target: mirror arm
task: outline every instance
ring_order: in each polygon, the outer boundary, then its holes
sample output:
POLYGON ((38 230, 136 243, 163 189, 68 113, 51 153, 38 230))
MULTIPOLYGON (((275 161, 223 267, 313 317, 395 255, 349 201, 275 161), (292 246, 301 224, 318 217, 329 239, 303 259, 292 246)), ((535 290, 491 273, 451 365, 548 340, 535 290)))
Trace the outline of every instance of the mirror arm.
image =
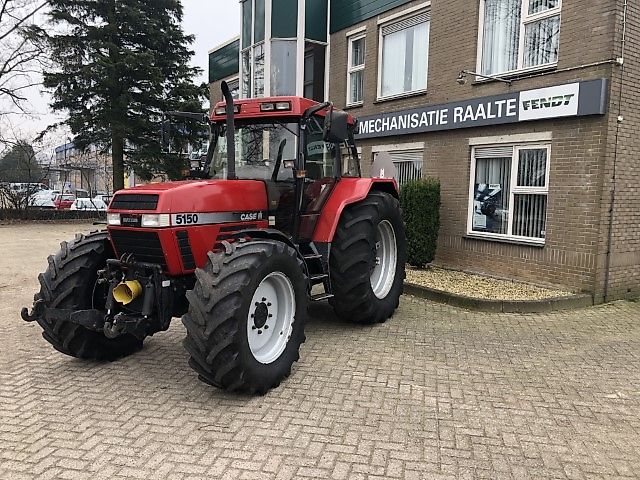
POLYGON ((203 167, 203 178, 209 178, 215 149, 218 139, 218 126, 215 124, 211 124, 210 129, 210 140, 207 152, 205 163, 203 167))
POLYGON ((311 116, 321 110, 333 107, 333 106, 332 102, 326 102, 319 104, 309 108, 305 111, 302 117, 302 122, 306 122, 311 116))
POLYGON ((350 149, 351 149, 354 160, 357 167, 357 176, 360 177, 362 176, 361 169, 360 159, 355 140, 354 132, 358 125, 357 119, 353 128, 349 128, 349 137, 348 141, 350 149))

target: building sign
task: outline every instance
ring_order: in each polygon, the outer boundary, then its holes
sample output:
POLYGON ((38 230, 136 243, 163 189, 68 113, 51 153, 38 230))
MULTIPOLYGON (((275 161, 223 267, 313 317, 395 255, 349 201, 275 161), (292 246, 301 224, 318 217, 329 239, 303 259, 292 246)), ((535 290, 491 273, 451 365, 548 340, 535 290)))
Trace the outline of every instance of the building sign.
POLYGON ((495 96, 477 98, 463 101, 367 116, 359 118, 359 132, 355 138, 362 139, 411 134, 514 123, 534 120, 606 114, 608 83, 606 79, 593 80, 495 96))

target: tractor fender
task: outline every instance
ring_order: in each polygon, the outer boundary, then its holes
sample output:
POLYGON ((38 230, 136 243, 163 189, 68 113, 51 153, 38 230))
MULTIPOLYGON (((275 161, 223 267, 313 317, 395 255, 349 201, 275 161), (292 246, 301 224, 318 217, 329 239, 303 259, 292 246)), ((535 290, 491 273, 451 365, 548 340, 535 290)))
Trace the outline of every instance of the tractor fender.
MULTIPOLYGON (((279 241, 289 246, 295 250, 300 260, 302 261, 306 269, 306 262, 297 245, 284 233, 278 230, 269 228, 263 229, 245 229, 233 233, 233 237, 238 238, 249 237, 252 239, 267 239, 279 241)), ((308 275, 308 271, 306 271, 304 275, 308 275)))
POLYGON ((317 222, 313 237, 313 242, 332 242, 339 221, 343 211, 347 206, 362 200, 367 197, 370 191, 382 191, 390 194, 397 198, 399 197, 397 184, 394 179, 372 178, 343 178, 338 181, 323 209, 317 222))

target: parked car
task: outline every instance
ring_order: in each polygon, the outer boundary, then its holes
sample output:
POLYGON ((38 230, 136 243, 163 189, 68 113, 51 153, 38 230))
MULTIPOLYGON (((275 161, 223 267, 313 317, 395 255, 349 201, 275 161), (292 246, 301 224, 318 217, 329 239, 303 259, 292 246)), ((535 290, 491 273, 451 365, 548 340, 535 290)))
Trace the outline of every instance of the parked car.
POLYGON ((90 198, 90 194, 87 190, 81 189, 77 189, 76 188, 75 193, 76 198, 90 198))
POLYGON ((73 203, 70 208, 70 210, 93 211, 107 211, 107 204, 103 200, 95 198, 94 199, 88 198, 77 198, 73 203))
POLYGON ((48 188, 45 184, 39 183, 9 183, 11 191, 15 193, 26 194, 31 194, 36 193, 40 191, 48 190, 48 188))
POLYGON ((54 194, 52 190, 42 190, 30 196, 29 203, 29 207, 40 208, 56 208, 54 201, 56 195, 54 194))
POLYGON ((58 194, 54 200, 55 208, 59 210, 70 209, 70 208, 76 199, 75 195, 71 194, 58 194))
POLYGON ((99 200, 103 201, 108 206, 112 198, 111 195, 103 193, 98 193, 94 198, 94 200, 99 200))

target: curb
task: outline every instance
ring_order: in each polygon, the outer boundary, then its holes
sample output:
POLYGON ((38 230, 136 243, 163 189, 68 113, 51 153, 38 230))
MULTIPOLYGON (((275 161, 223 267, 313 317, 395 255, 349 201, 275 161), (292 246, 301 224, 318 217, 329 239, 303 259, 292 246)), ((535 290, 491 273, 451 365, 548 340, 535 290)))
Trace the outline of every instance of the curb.
POLYGON ((593 297, 588 294, 582 294, 539 300, 493 300, 468 297, 410 283, 405 282, 403 293, 440 303, 470 310, 495 313, 537 313, 577 309, 589 307, 594 305, 593 297))

